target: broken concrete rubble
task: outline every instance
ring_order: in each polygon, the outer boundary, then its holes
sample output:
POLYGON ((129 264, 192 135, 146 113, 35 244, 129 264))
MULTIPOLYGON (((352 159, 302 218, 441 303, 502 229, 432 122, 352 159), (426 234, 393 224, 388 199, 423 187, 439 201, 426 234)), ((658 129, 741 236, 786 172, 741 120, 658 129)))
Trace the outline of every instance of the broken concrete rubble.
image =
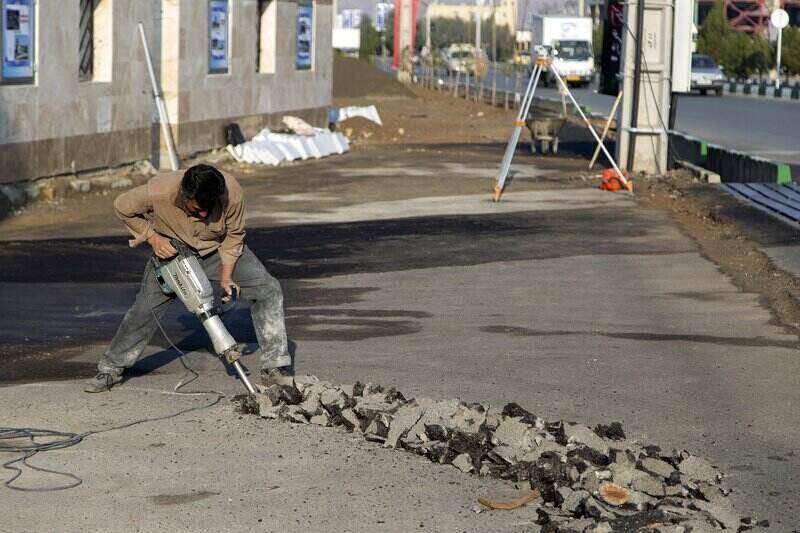
POLYGON ((733 531, 752 529, 752 521, 740 518, 726 496, 730 492, 719 485, 722 476, 710 463, 687 452, 664 454, 658 446, 640 446, 627 440, 620 424, 599 425, 594 429, 574 423, 545 421, 512 402, 501 409, 454 400, 436 401, 427 398, 407 399, 398 391, 371 384, 333 385, 311 376, 267 378, 257 397, 238 397, 241 410, 271 419, 338 427, 363 434, 364 438, 388 448, 401 448, 440 464, 450 464, 463 472, 496 477, 527 485, 541 496, 531 504, 542 532, 574 531, 585 532, 654 530, 666 532, 733 531))

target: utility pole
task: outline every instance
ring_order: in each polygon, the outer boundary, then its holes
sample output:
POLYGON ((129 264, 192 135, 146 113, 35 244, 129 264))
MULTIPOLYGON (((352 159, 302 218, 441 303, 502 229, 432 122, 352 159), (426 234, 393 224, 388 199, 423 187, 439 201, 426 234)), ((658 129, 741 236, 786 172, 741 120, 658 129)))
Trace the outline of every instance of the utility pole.
POLYGON ((578 0, 578 16, 581 17, 585 16, 585 0, 578 0))
POLYGON ((432 50, 431 37, 431 6, 435 4, 435 2, 433 2, 426 7, 426 48, 430 54, 432 50))
POLYGON ((496 27, 496 0, 491 0, 492 4, 492 9, 491 13, 492 21, 492 28, 491 26, 492 34, 492 60, 496 67, 497 55, 497 50, 496 27))
POLYGON ((476 50, 482 49, 481 40, 481 32, 482 20, 483 4, 484 0, 476 0, 476 17, 475 40, 475 46, 476 50))
POLYGON ((672 46, 675 3, 683 0, 633 0, 625 4, 624 16, 628 29, 623 32, 622 67, 623 81, 623 98, 619 123, 619 140, 617 146, 617 159, 626 170, 633 172, 659 173, 667 170, 668 141, 667 124, 670 114, 672 46))

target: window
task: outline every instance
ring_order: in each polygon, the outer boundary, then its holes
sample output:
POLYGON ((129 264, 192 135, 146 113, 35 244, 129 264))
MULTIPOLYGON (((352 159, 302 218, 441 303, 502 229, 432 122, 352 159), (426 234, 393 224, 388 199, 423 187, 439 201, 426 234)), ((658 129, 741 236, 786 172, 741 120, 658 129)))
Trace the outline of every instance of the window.
POLYGON ((275 73, 276 34, 277 30, 276 2, 273 0, 258 0, 258 7, 257 46, 256 51, 256 71, 262 73, 275 73))
POLYGON ((296 69, 301 70, 308 70, 312 69, 313 61, 313 45, 314 29, 313 22, 313 3, 306 0, 300 0, 297 4, 296 37, 296 69))
POLYGON ((111 81, 112 67, 112 0, 80 0, 79 7, 79 81, 111 81))
POLYGON ((0 0, 2 8, 2 35, 0 39, 0 49, 2 53, 2 65, 0 81, 6 84, 22 84, 33 83, 35 68, 35 42, 34 37, 35 17, 33 0, 0 0))
POLYGON ((227 73, 229 66, 229 7, 228 0, 209 0, 208 7, 208 55, 209 73, 227 73))

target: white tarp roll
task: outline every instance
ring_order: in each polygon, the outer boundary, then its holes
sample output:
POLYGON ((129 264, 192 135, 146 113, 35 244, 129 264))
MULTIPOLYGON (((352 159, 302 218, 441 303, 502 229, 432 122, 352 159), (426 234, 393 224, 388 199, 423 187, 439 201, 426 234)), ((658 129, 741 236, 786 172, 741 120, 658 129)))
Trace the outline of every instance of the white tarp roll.
POLYGON ((328 129, 314 128, 314 136, 293 135, 274 133, 265 128, 249 141, 237 146, 228 145, 226 149, 236 161, 254 164, 278 165, 284 161, 293 161, 297 159, 320 158, 333 154, 342 154, 349 151, 349 143, 346 137, 339 132, 331 133, 328 129))

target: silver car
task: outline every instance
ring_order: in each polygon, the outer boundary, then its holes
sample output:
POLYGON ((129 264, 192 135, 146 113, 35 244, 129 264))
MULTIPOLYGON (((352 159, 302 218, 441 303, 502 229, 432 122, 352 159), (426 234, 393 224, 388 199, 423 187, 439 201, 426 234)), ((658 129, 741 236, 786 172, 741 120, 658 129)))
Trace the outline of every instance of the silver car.
POLYGON ((722 96, 725 80, 725 76, 720 68, 711 57, 701 54, 692 54, 691 82, 691 90, 698 90, 702 95, 706 95, 710 91, 714 93, 718 96, 722 96))

